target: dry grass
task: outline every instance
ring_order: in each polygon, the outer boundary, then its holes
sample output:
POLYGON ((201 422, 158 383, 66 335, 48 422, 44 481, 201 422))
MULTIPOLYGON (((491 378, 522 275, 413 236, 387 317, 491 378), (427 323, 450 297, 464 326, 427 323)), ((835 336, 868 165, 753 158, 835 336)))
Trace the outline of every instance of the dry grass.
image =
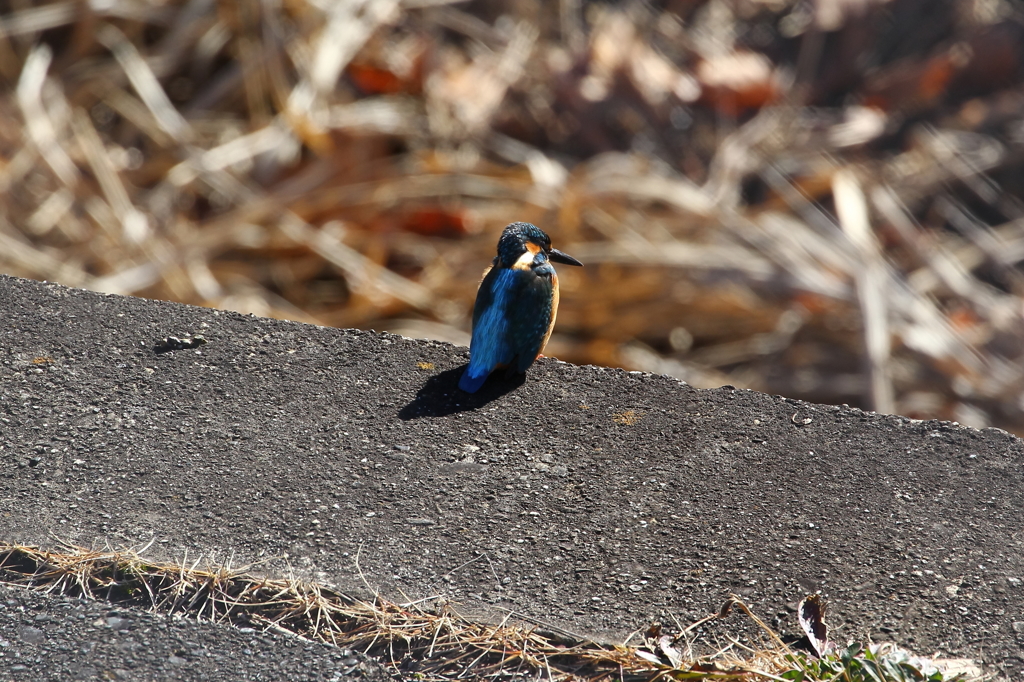
POLYGON ((639 2, 612 7, 566 0, 556 3, 377 0, 212 3, 205 0, 74 2, 8 3, 0 31, 0 271, 104 291, 161 298, 338 326, 354 326, 466 342, 473 288, 501 227, 512 220, 535 221, 588 267, 564 272, 559 328, 548 353, 566 359, 671 374, 702 387, 727 383, 792 396, 1024 431, 1024 276, 1024 189, 1018 181, 1023 157, 1022 20, 1012 2, 961 0, 917 16, 907 0, 678 2, 670 12, 639 2))
POLYGON ((702 680, 773 680, 778 672, 792 668, 792 652, 740 600, 733 598, 722 610, 670 637, 653 627, 638 646, 604 645, 529 623, 511 614, 499 624, 485 624, 462 617, 454 606, 437 597, 398 605, 379 596, 371 601, 359 600, 321 585, 297 580, 258 577, 250 573, 251 567, 212 567, 199 560, 175 564, 147 561, 136 551, 97 551, 66 545, 59 551, 48 551, 35 547, 0 543, 0 582, 30 586, 48 593, 99 599, 207 621, 262 628, 362 651, 397 670, 424 680, 539 678, 553 680, 653 680, 665 678, 702 680), (766 648, 758 651, 729 647, 712 658, 692 657, 693 630, 709 621, 726 617, 733 608, 745 612, 766 634, 766 648))

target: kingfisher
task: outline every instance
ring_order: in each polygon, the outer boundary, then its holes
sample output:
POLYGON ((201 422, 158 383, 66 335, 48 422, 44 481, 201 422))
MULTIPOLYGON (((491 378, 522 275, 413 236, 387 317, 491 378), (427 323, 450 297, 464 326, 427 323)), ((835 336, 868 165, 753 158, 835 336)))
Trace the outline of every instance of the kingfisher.
POLYGON ((552 247, 550 237, 533 223, 515 222, 505 227, 497 244, 497 254, 484 274, 475 302, 469 365, 459 381, 459 388, 468 393, 476 393, 494 369, 506 367, 523 375, 542 352, 554 327, 559 298, 558 280, 552 262, 581 267, 582 262, 552 247))

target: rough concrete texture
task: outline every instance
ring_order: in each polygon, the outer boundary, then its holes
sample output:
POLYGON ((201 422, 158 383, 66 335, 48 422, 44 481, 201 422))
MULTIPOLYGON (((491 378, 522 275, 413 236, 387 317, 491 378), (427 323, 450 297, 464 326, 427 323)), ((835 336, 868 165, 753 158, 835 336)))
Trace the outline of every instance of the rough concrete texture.
POLYGON ((163 616, 131 609, 121 609, 96 601, 55 597, 24 588, 0 585, 0 680, 16 682, 91 680, 137 680, 235 682, 282 680, 309 682, 388 682, 393 679, 381 665, 358 653, 278 634, 163 616))
POLYGON ((980 659, 1012 679, 1024 679, 1024 447, 1006 432, 885 416, 732 389, 698 390, 664 377, 540 360, 522 382, 494 378, 474 397, 455 390, 467 349, 369 332, 322 328, 167 303, 104 295, 11 278, 0 280, 0 540, 53 545, 53 536, 88 546, 133 546, 157 539, 149 555, 166 559, 203 555, 235 563, 273 558, 258 570, 278 575, 288 571, 355 590, 365 581, 394 599, 441 595, 482 616, 501 617, 509 609, 571 631, 619 640, 654 620, 686 623, 715 610, 733 592, 781 630, 796 630, 791 606, 804 595, 820 589, 830 601, 835 639, 892 640, 914 651, 980 659), (198 334, 207 344, 174 350, 162 340, 198 334))

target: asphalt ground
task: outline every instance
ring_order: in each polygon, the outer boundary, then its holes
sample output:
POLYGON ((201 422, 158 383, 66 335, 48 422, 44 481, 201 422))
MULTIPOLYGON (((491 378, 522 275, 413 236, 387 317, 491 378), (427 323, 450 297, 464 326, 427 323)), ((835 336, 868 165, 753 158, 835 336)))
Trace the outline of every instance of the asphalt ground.
POLYGON ((34 590, 0 585, 0 680, 18 682, 93 680, 162 680, 202 680, 212 682, 242 682, 272 680, 304 682, 388 682, 393 678, 379 665, 359 653, 280 634, 213 624, 114 607, 99 601, 50 596, 34 590))
MULTIPOLYGON (((892 641, 917 653, 978 659, 1008 679, 1024 679, 1024 449, 1020 440, 995 428, 980 431, 944 422, 922 422, 732 389, 696 390, 671 378, 540 360, 523 380, 493 379, 473 397, 455 389, 468 349, 371 332, 322 328, 175 304, 99 294, 0 276, 0 540, 53 547, 56 538, 89 547, 131 547, 155 541, 146 555, 173 561, 201 555, 211 562, 254 562, 268 575, 299 575, 355 592, 377 590, 395 601, 436 595, 481 618, 502 619, 510 611, 575 633, 618 641, 655 621, 686 624, 716 610, 735 593, 774 628, 796 632, 793 606, 804 595, 820 590, 827 599, 834 640, 892 641)), ((271 640, 259 640, 262 654, 286 656, 271 640)), ((741 615, 723 631, 747 632, 741 615)))

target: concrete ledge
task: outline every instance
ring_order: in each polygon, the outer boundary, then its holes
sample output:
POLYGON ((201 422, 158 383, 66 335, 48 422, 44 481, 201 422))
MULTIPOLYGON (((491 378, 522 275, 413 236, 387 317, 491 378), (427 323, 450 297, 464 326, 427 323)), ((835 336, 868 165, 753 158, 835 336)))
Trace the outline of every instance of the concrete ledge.
POLYGON ((236 563, 267 559, 266 573, 295 573, 357 590, 360 570, 374 588, 394 597, 440 594, 495 618, 513 610, 575 632, 619 640, 653 620, 696 620, 736 592, 773 626, 796 629, 790 608, 801 596, 819 589, 827 596, 836 639, 891 640, 918 653, 978 658, 1010 679, 1024 679, 1024 451, 1021 441, 999 430, 978 431, 943 422, 918 422, 736 390, 696 390, 669 378, 541 360, 522 383, 493 380, 475 397, 454 389, 467 350, 370 332, 321 328, 174 304, 93 293, 0 276, 0 541, 53 545, 54 536, 83 545, 137 546, 156 538, 152 552, 170 560, 199 554, 236 563), (204 345, 166 343, 203 335, 204 345))

